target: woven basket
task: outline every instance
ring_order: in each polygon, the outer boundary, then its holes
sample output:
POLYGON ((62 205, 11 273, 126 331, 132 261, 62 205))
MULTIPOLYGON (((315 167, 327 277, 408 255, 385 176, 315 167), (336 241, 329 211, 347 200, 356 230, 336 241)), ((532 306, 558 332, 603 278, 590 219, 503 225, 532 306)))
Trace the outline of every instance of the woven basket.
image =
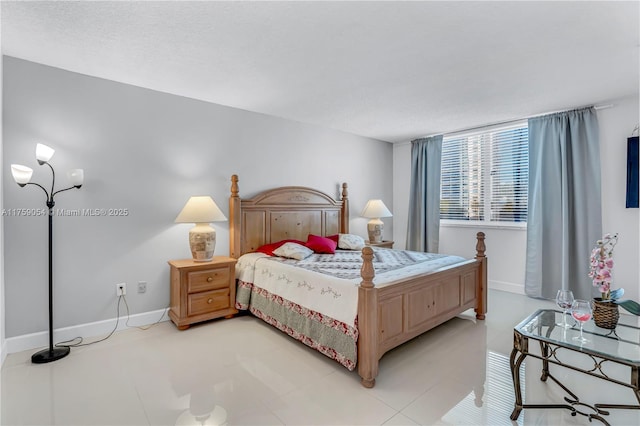
POLYGON ((607 302, 597 299, 594 299, 593 316, 594 321, 597 326, 602 328, 609 329, 615 329, 617 325, 619 318, 619 313, 618 306, 612 302, 607 302))

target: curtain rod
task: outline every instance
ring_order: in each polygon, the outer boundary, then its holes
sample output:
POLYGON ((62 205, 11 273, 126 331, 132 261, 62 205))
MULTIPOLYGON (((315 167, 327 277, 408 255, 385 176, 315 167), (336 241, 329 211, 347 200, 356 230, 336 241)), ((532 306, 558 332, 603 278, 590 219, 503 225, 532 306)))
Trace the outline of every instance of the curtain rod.
MULTIPOLYGON (((507 120, 484 125, 447 132, 436 133, 418 138, 414 139, 418 139, 436 136, 441 134, 444 135, 454 135, 460 133, 464 133, 476 130, 497 126, 509 124, 542 116, 574 110, 586 108, 591 106, 582 107, 574 108, 567 110, 560 110, 537 114, 517 119, 507 120)), ((614 104, 606 104, 604 105, 598 105, 592 107, 596 110, 606 109, 614 107, 614 104)), ((405 143, 412 143, 409 141, 405 143)))

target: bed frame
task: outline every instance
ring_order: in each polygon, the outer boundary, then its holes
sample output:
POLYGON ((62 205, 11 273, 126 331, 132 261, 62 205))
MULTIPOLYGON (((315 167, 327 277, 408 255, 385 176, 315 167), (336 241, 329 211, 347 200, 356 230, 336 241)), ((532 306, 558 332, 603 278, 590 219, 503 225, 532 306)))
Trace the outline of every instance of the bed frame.
MULTIPOLYGON (((487 259, 485 255, 484 233, 478 232, 475 259, 410 278, 378 289, 374 283, 373 248, 365 247, 362 251, 363 264, 358 299, 358 355, 357 366, 363 387, 374 387, 380 358, 388 351, 469 309, 474 309, 478 320, 484 320, 487 306, 487 259)), ((249 199, 241 199, 239 195, 238 176, 233 174, 229 204, 230 226, 230 257, 237 258, 263 245, 285 239, 297 239, 305 241, 309 233, 326 236, 341 233, 349 233, 349 203, 346 183, 342 184, 341 200, 337 201, 325 193, 307 187, 289 186, 265 191, 249 199)))

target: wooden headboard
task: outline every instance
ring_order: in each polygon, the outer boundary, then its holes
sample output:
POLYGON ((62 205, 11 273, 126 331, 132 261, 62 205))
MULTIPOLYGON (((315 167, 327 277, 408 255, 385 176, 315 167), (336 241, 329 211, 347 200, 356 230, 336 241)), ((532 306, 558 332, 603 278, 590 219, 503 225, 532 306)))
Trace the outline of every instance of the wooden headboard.
POLYGON ((306 241, 309 233, 324 236, 349 232, 349 206, 346 182, 342 184, 342 200, 335 200, 325 193, 311 188, 296 186, 281 187, 265 191, 250 199, 241 199, 239 195, 238 176, 233 174, 229 203, 230 227, 230 256, 236 258, 263 245, 285 239, 295 239, 306 241))

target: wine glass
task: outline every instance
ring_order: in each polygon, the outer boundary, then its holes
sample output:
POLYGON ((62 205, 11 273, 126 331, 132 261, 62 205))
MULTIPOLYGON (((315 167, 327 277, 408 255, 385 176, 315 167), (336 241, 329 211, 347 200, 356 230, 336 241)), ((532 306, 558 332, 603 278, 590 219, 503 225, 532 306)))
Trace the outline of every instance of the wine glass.
POLYGON ((583 323, 587 321, 591 318, 592 314, 592 310, 591 305, 589 301, 576 299, 573 303, 571 309, 573 318, 580 323, 580 335, 573 338, 581 343, 589 342, 587 341, 589 340, 583 337, 583 323))
POLYGON ((556 299, 556 303, 563 311, 563 318, 562 323, 557 323, 557 325, 566 329, 571 327, 566 320, 568 310, 571 308, 574 301, 574 297, 572 291, 560 289, 557 293, 556 299))

